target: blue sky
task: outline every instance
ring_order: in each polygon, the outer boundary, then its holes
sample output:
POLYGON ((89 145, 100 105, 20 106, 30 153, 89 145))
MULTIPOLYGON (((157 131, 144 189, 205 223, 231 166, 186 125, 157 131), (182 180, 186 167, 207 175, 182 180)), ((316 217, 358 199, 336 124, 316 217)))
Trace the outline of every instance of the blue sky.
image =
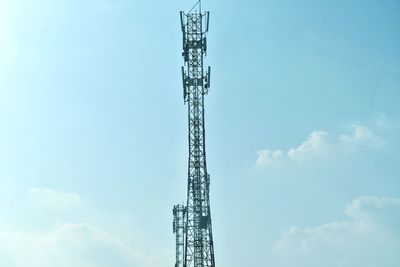
MULTIPOLYGON (((337 267, 379 266, 394 267, 400 263, 400 216, 400 90, 400 2, 394 0, 306 1, 284 0, 254 1, 223 1, 203 1, 204 8, 211 11, 207 64, 212 66, 212 87, 206 99, 206 121, 208 168, 211 175, 211 194, 216 261, 220 266, 337 267)), ((126 266, 160 267, 174 264, 174 237, 172 233, 172 205, 185 201, 187 157, 187 107, 183 105, 180 69, 182 63, 179 11, 191 9, 191 1, 91 0, 84 1, 38 0, 0 0, 0 266, 21 267, 75 266, 79 267, 126 266)))

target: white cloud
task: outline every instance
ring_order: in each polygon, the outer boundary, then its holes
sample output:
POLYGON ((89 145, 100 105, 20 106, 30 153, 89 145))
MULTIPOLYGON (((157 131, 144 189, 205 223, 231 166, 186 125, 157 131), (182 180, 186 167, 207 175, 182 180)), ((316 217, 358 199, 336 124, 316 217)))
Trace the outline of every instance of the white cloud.
POLYGON ((302 162, 310 159, 323 158, 332 155, 353 151, 360 147, 370 146, 375 147, 380 146, 383 142, 383 140, 377 136, 367 127, 359 125, 352 125, 352 132, 348 134, 341 134, 337 139, 332 141, 327 133, 323 131, 314 131, 310 133, 306 140, 296 147, 290 148, 285 152, 281 150, 274 150, 266 149, 257 151, 257 160, 256 162, 258 166, 277 166, 281 165, 285 162, 302 162))
POLYGON ((381 144, 382 142, 381 138, 380 138, 373 133, 370 129, 364 126, 358 125, 352 125, 352 126, 354 130, 352 134, 348 135, 349 134, 344 134, 340 135, 339 139, 340 143, 344 148, 353 147, 359 145, 369 145, 376 146, 381 144))
POLYGON ((292 148, 288 150, 287 154, 290 159, 297 161, 302 161, 311 156, 323 156, 329 153, 331 149, 331 145, 328 139, 328 133, 321 131, 313 131, 308 137, 302 144, 295 148, 292 148))
POLYGON ((75 193, 65 192, 61 191, 57 191, 49 188, 31 188, 28 193, 30 200, 35 204, 40 206, 42 208, 53 210, 59 210, 75 208, 81 203, 81 199, 79 195, 75 193))
POLYGON ((280 164, 281 161, 284 157, 284 152, 280 150, 270 151, 272 150, 264 149, 266 150, 261 150, 257 152, 257 156, 258 156, 257 160, 257 164, 260 165, 269 165, 280 164))
POLYGON ((334 222, 316 227, 303 229, 297 226, 293 226, 282 235, 281 239, 276 242, 273 252, 273 255, 280 264, 282 266, 312 267, 316 266, 337 267, 353 267, 378 266, 393 267, 398 266, 400 259, 400 232, 398 228, 400 221, 400 199, 394 199, 362 196, 353 200, 351 204, 347 206, 345 213, 352 219, 350 221, 334 222))
POLYGON ((382 198, 375 197, 371 196, 360 196, 352 201, 346 208, 345 212, 348 216, 359 219, 368 216, 373 213, 378 209, 382 209, 390 207, 395 207, 400 209, 400 199, 382 198), (376 210, 371 212, 371 209, 376 210))

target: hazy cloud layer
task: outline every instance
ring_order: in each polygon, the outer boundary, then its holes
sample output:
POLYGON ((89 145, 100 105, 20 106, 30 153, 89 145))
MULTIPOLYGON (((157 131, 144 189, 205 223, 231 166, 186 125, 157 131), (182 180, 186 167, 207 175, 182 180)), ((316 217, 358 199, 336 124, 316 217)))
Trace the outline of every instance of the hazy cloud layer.
MULTIPOLYGON (((154 251, 150 253, 144 252, 134 246, 134 240, 112 234, 119 227, 118 222, 113 221, 112 228, 98 227, 95 219, 101 214, 90 205, 84 207, 85 217, 76 216, 75 211, 82 209, 82 197, 75 193, 60 191, 49 188, 31 188, 27 193, 29 202, 34 203, 35 216, 28 226, 21 229, 6 231, 0 228, 0 266, 15 267, 72 267, 106 267, 110 266, 123 267, 133 267, 137 266, 150 267, 161 267, 174 258, 170 251, 154 251), (74 220, 81 220, 86 222, 68 223, 68 218, 74 220), (53 216, 60 211, 64 216, 53 216), (47 224, 36 224, 45 220, 47 224)), ((134 229, 125 229, 130 233, 134 229)), ((28 211, 20 210, 19 213, 28 211)))
POLYGON ((139 266, 134 263, 133 257, 128 248, 123 245, 120 241, 112 237, 102 230, 87 224, 64 224, 48 231, 38 233, 21 231, 8 233, 0 233, 0 265, 5 266, 26 267, 24 266, 41 267, 53 267, 51 266, 68 267, 72 266, 79 267, 96 267, 117 266, 121 267, 130 266, 139 266))
POLYGON ((370 146, 375 147, 380 146, 383 142, 381 138, 377 136, 367 127, 359 125, 352 125, 353 131, 349 134, 342 134, 335 139, 331 139, 327 132, 321 131, 315 131, 309 134, 306 140, 296 147, 291 148, 285 151, 279 149, 277 150, 265 149, 257 151, 257 160, 256 162, 258 166, 278 166, 283 164, 286 162, 302 162, 310 159, 327 157, 332 155, 354 151, 359 147, 366 146, 370 146))
POLYGON ((321 266, 330 267, 353 267, 378 266, 393 267, 398 266, 400 259, 400 232, 398 228, 400 224, 400 199, 381 198, 369 196, 362 196, 355 199, 346 208, 345 213, 350 217, 349 221, 334 222, 312 228, 302 228, 297 226, 293 226, 287 231, 282 236, 275 244, 273 253, 277 260, 282 266, 313 267, 321 266))
POLYGON ((399 129, 400 127, 400 125, 398 121, 397 122, 389 119, 387 117, 384 113, 380 113, 375 116, 374 121, 375 124, 378 129, 386 130, 395 129, 399 129))
POLYGON ((81 199, 78 194, 74 193, 59 191, 54 190, 49 188, 31 188, 28 193, 30 200, 35 204, 40 206, 43 208, 55 210, 66 209, 77 207, 81 203, 81 199))

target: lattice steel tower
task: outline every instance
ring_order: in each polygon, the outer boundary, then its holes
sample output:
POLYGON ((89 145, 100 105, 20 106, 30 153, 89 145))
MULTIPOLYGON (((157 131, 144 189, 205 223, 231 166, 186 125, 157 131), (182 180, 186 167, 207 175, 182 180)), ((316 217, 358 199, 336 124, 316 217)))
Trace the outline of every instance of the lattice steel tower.
POLYGON ((183 51, 184 67, 182 67, 183 92, 184 102, 188 104, 188 135, 189 145, 187 201, 186 206, 182 205, 176 205, 173 210, 174 218, 174 232, 176 236, 176 267, 215 267, 209 193, 210 181, 210 177, 207 171, 205 144, 205 129, 204 118, 205 114, 204 103, 204 97, 208 92, 210 85, 210 67, 205 71, 203 64, 207 49, 207 41, 206 36, 209 26, 209 12, 202 13, 200 0, 188 13, 180 12, 181 24, 183 35, 183 51))

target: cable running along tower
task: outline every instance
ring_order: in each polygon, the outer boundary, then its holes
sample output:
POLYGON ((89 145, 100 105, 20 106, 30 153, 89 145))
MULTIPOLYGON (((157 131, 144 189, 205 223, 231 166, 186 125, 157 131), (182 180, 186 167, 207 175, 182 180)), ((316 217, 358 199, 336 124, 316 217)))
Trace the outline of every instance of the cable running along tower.
POLYGON ((183 37, 183 51, 184 67, 182 67, 183 95, 184 101, 188 107, 188 136, 189 146, 188 169, 187 201, 186 205, 175 205, 173 209, 174 220, 173 223, 173 229, 176 239, 176 260, 175 267, 215 267, 209 193, 210 183, 210 177, 207 171, 205 146, 204 101, 204 96, 207 95, 210 87, 210 66, 206 71, 203 65, 207 50, 207 41, 206 36, 209 26, 209 12, 202 13, 201 0, 187 13, 180 11, 181 26, 183 37))

